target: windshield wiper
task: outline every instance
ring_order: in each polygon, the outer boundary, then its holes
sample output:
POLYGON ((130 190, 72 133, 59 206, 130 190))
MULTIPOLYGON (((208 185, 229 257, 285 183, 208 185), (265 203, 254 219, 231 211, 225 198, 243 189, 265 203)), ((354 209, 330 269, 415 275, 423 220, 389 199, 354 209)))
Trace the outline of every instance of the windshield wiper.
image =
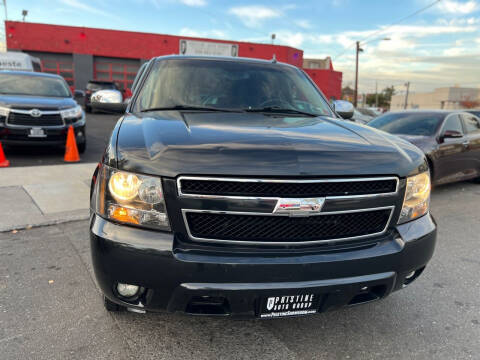
POLYGON ((190 110, 199 111, 223 112, 240 112, 243 110, 238 110, 222 108, 208 107, 202 106, 180 105, 173 105, 175 106, 163 107, 148 108, 146 109, 140 110, 140 112, 163 111, 173 111, 171 110, 186 111, 190 110))
POLYGON ((297 114, 309 116, 314 117, 321 116, 320 114, 316 114, 303 111, 289 108, 283 108, 275 106, 268 106, 270 107, 256 108, 250 108, 244 109, 244 111, 248 112, 252 112, 273 113, 280 113, 293 114, 297 114))

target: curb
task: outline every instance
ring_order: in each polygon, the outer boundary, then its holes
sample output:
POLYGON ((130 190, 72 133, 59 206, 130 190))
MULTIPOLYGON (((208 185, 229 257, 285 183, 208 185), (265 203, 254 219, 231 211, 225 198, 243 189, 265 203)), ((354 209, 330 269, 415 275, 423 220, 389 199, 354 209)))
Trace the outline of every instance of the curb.
POLYGON ((33 228, 60 224, 64 223, 89 219, 89 208, 84 210, 79 210, 70 212, 67 214, 62 214, 62 216, 48 215, 44 215, 40 217, 37 221, 32 221, 28 223, 20 224, 0 224, 0 232, 7 232, 17 230, 31 229, 33 228))

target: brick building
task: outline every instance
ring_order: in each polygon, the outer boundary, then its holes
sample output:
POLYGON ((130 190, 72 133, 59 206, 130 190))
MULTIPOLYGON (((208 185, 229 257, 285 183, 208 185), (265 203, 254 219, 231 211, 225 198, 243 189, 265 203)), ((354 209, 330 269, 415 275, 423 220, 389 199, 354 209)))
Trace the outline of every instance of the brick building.
POLYGON ((331 60, 312 60, 325 62, 328 66, 304 66, 303 51, 289 46, 199 38, 158 34, 79 27, 21 22, 5 21, 5 31, 8 51, 21 51, 42 59, 43 71, 62 75, 72 87, 84 89, 89 79, 116 81, 124 89, 130 87, 141 64, 154 56, 177 54, 212 54, 264 59, 272 59, 274 55, 277 60, 302 68, 321 89, 328 98, 340 98, 341 90, 342 73, 334 71, 331 60))

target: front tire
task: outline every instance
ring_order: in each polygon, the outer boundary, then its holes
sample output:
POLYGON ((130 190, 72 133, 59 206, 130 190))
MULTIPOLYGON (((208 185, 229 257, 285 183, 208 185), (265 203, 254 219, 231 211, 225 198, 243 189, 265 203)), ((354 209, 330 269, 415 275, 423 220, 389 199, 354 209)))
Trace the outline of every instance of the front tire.
POLYGON ((125 310, 126 308, 111 301, 107 298, 104 295, 104 306, 107 311, 112 312, 120 312, 125 310))
POLYGON ((86 140, 83 142, 78 144, 78 150, 80 154, 83 154, 86 150, 86 140))

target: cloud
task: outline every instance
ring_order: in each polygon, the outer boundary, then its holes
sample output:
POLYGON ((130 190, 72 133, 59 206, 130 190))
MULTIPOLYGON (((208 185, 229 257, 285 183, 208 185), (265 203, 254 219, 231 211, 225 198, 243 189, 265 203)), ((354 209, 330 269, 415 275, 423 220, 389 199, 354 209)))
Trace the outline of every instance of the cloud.
POLYGON ((202 7, 207 5, 207 2, 204 0, 180 0, 181 3, 188 6, 197 7, 202 7))
POLYGON ((110 13, 99 9, 97 7, 91 6, 79 0, 60 0, 60 2, 66 5, 76 9, 88 12, 94 14, 110 17, 114 17, 115 16, 110 13))
POLYGON ((250 5, 246 6, 239 6, 230 8, 228 12, 233 15, 237 16, 247 27, 257 27, 261 25, 263 21, 270 19, 275 18, 282 16, 282 12, 279 10, 261 5, 250 5))
POLYGON ((477 1, 473 0, 465 1, 443 0, 437 5, 440 11, 452 14, 469 14, 479 9, 479 5, 478 5, 477 1))
POLYGON ((223 39, 228 37, 226 33, 224 31, 220 30, 216 30, 216 29, 204 31, 200 30, 196 30, 186 27, 185 27, 181 29, 179 34, 182 36, 195 37, 207 38, 208 37, 219 38, 223 38, 223 39))
POLYGON ((296 20, 295 23, 298 26, 304 29, 308 29, 312 28, 312 26, 309 20, 303 19, 299 19, 301 20, 296 20))
POLYGON ((298 48, 302 45, 306 38, 304 34, 300 32, 278 31, 276 33, 275 31, 276 37, 280 43, 285 44, 289 46, 298 48))

